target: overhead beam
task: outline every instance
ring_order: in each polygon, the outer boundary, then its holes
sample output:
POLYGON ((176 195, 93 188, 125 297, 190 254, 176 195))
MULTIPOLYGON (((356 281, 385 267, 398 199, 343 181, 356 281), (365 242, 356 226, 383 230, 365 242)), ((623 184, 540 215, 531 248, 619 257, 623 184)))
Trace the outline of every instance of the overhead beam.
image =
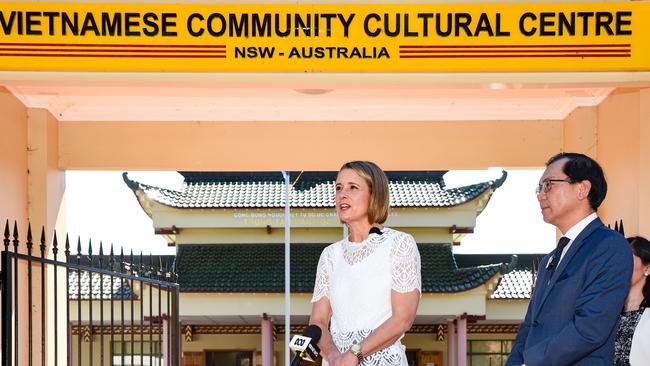
POLYGON ((387 170, 480 169, 492 166, 515 167, 529 167, 542 166, 548 157, 560 151, 563 145, 563 121, 438 121, 432 122, 402 121, 369 122, 365 121, 340 122, 96 122, 60 122, 59 168, 67 170, 87 169, 108 170, 273 171, 278 170, 336 170, 343 162, 355 159, 374 160, 387 170))
POLYGON ((328 73, 200 73, 112 72, 61 72, 41 71, 37 72, 25 71, 0 71, 0 83, 9 83, 20 81, 35 81, 39 82, 58 81, 91 83, 98 82, 120 83, 126 80, 130 82, 158 82, 167 84, 177 82, 196 82, 210 84, 217 82, 221 84, 246 86, 255 85, 291 85, 299 87, 319 88, 329 86, 356 85, 363 83, 370 87, 387 83, 398 86, 404 83, 414 84, 475 85, 484 85, 492 83, 503 85, 524 85, 529 84, 541 86, 573 87, 594 86, 631 86, 646 87, 650 84, 650 71, 583 72, 555 72, 533 73, 512 72, 450 73, 328 73))

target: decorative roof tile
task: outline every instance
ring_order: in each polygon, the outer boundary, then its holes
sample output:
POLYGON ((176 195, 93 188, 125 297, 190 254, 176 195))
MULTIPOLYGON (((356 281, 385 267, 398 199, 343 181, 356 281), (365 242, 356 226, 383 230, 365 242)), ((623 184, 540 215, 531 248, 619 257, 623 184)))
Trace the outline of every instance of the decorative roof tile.
POLYGON ((530 299, 532 287, 532 272, 529 270, 513 270, 503 276, 497 288, 490 297, 492 299, 530 299))
MULTIPOLYGON (((189 245, 185 244, 178 247, 178 257, 179 283, 182 291, 189 292, 284 292, 284 244, 241 244, 189 245)), ((465 268, 457 268, 450 244, 419 244, 422 266, 422 291, 426 293, 450 293, 468 290, 483 284, 502 269, 502 263, 465 268)), ((317 265, 321 253, 326 245, 320 244, 299 244, 291 246, 291 292, 311 293, 313 289, 317 265)))
MULTIPOLYGON (((125 172, 123 176, 128 186, 135 191, 141 190, 151 199, 164 205, 179 208, 283 208, 286 192, 285 184, 280 174, 267 172, 251 173, 216 173, 184 172, 185 181, 180 191, 157 187, 130 180, 125 172)), ((442 177, 444 171, 405 172, 388 172, 391 203, 391 207, 448 207, 462 204, 474 199, 489 189, 494 190, 502 184, 506 176, 505 172, 500 179, 457 188, 446 189, 442 177)), ((336 172, 307 172, 290 174, 294 182, 291 194, 291 206, 298 208, 334 207, 335 185, 336 172)))
POLYGON ((503 275, 497 287, 490 297, 492 299, 503 300, 530 299, 532 288, 533 290, 533 268, 537 268, 537 264, 545 254, 532 254, 500 255, 496 254, 486 255, 466 254, 468 255, 456 255, 457 262, 462 266, 473 266, 496 261, 506 261, 512 257, 511 264, 512 270, 508 271, 503 271, 503 275))
POLYGON ((88 300, 92 291, 92 299, 97 300, 101 299, 108 300, 113 299, 117 300, 122 299, 129 300, 136 297, 132 292, 128 281, 120 281, 120 277, 113 277, 105 274, 102 279, 99 273, 92 273, 92 287, 90 280, 91 277, 89 271, 82 271, 80 280, 78 276, 78 271, 74 270, 69 272, 68 279, 68 299, 75 299, 88 300), (111 277, 113 282, 111 287, 111 277))
MULTIPOLYGON (((81 278, 79 279, 77 269, 71 269, 68 274, 68 299, 75 299, 88 300, 92 291, 92 299, 97 300, 101 299, 108 300, 112 299, 116 300, 125 299, 123 300, 137 299, 137 295, 132 292, 130 280, 121 281, 120 276, 101 275, 97 272, 91 272, 95 269, 116 270, 107 268, 111 260, 111 256, 96 256, 89 257, 85 255, 83 262, 77 262, 76 255, 70 258, 69 263, 82 264, 91 270, 81 270, 81 278)), ((174 268, 175 255, 156 255, 142 257, 136 256, 133 264, 123 262, 123 274, 132 274, 136 276, 142 275, 146 284, 148 277, 157 280, 169 281, 173 278, 168 269, 174 268)), ((117 256, 112 260, 118 260, 117 256)))
POLYGON ((456 292, 468 290, 479 286, 487 281, 501 270, 502 264, 494 264, 463 268, 458 268, 453 255, 451 244, 423 244, 418 246, 420 251, 422 266, 422 282, 423 292, 456 292))

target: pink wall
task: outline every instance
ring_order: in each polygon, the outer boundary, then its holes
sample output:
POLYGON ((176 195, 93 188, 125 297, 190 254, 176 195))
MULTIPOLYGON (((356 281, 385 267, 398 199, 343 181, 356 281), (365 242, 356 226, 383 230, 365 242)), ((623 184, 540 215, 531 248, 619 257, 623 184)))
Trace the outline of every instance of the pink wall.
MULTIPOLYGON (((638 234, 640 228, 639 215, 639 209, 640 189, 650 189, 650 181, 640 182, 640 170, 649 168, 640 166, 640 148, 641 144, 640 133, 641 120, 640 111, 640 92, 636 89, 619 89, 602 102, 598 109, 598 138, 597 159, 602 165, 608 181, 608 194, 599 213, 604 223, 614 225, 615 220, 624 219, 626 235, 638 234)), ((645 222, 646 227, 650 224, 645 222)))
POLYGON ((3 130, 0 134, 0 217, 3 231, 5 220, 9 219, 13 227, 13 220, 18 220, 19 229, 21 230, 26 227, 28 214, 27 171, 27 111, 23 104, 6 89, 0 86, 0 126, 3 130))

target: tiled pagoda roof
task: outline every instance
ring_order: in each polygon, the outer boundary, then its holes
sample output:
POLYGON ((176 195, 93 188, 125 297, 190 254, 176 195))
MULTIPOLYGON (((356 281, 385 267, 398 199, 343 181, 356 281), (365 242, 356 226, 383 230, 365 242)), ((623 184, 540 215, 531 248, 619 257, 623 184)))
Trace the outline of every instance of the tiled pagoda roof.
MULTIPOLYGON (((193 292, 284 292, 284 244, 240 244, 188 245, 179 245, 178 258, 179 283, 182 291, 193 292)), ((450 244, 419 244, 422 266, 422 292, 427 293, 450 293, 468 290, 483 284, 506 267, 502 263, 463 268, 457 268, 450 244)), ((296 244, 291 246, 291 292, 311 293, 313 289, 317 265, 320 254, 326 245, 320 244, 296 244)))
MULTIPOLYGON (((175 266, 178 270, 178 281, 183 292, 284 292, 284 244, 184 244, 179 247, 178 256, 156 256, 154 263, 165 263, 164 267, 175 266)), ((509 255, 453 255, 451 244, 418 244, 422 265, 422 293, 452 293, 468 290, 481 285, 500 272, 503 276, 497 288, 491 295, 491 299, 526 299, 530 297, 531 282, 530 267, 537 255, 521 255, 518 262, 509 255)), ((291 248, 291 292, 312 293, 317 263, 325 244, 294 244, 291 248)), ((101 292, 99 274, 93 274, 92 289, 93 299, 131 299, 131 289, 128 281, 121 283, 116 276, 111 290, 109 275, 104 277, 101 292)), ((81 299, 89 299, 90 287, 88 272, 82 272, 81 286, 75 270, 69 273, 69 299, 77 299, 81 290, 81 299)))
MULTIPOLYGON (((496 289, 490 296, 491 299, 507 300, 530 299, 533 287, 533 269, 545 254, 518 254, 515 264, 512 270, 503 275, 496 289)), ((456 259, 460 266, 475 266, 484 263, 507 260, 512 255, 505 255, 491 254, 485 255, 467 254, 465 255, 456 255, 456 259)))
MULTIPOLYGON (((124 172, 124 180, 133 191, 141 190, 151 199, 159 203, 177 208, 284 208, 285 192, 285 185, 281 174, 277 172, 234 173, 230 172, 213 173, 191 172, 182 172, 185 182, 180 190, 167 189, 133 181, 124 172)), ((494 190, 502 184, 506 176, 505 171, 501 179, 455 188, 447 189, 442 178, 444 171, 422 171, 406 172, 388 172, 391 203, 391 207, 451 207, 471 201, 490 189, 494 190)), ((291 180, 295 182, 291 195, 291 206, 295 208, 307 208, 334 207, 335 183, 336 172, 306 172, 291 174, 291 180)))

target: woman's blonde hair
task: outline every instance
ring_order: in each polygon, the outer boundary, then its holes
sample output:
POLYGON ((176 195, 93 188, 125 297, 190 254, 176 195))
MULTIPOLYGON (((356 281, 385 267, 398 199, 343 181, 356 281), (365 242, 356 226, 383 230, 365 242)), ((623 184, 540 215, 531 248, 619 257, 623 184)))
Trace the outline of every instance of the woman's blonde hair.
POLYGON ((368 210, 368 219, 370 224, 378 223, 382 224, 387 220, 389 209, 389 191, 388 178, 382 169, 374 163, 369 161, 352 161, 344 164, 339 170, 339 172, 345 169, 350 169, 356 172, 368 185, 370 189, 370 202, 368 210))

